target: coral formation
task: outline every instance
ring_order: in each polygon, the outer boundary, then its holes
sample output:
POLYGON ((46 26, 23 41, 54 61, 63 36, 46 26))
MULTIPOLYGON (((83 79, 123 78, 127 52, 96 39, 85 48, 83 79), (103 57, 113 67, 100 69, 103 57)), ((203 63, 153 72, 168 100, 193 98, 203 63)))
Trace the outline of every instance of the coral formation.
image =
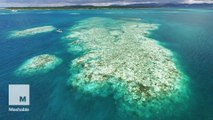
POLYGON ((41 26, 43 27, 38 27, 26 29, 25 30, 13 31, 10 37, 14 38, 15 37, 22 37, 29 36, 37 34, 46 32, 50 32, 55 30, 57 29, 52 26, 41 26))
POLYGON ((187 98, 187 78, 177 67, 173 59, 174 57, 172 53, 167 49, 160 45, 154 40, 148 37, 150 31, 158 28, 158 25, 154 24, 144 23, 138 21, 132 21, 118 20, 107 18, 98 18, 94 17, 82 21, 72 28, 70 34, 66 37, 69 42, 69 48, 71 52, 78 50, 84 51, 82 55, 71 62, 71 69, 72 75, 68 83, 73 87, 87 94, 90 94, 96 96, 104 96, 113 95, 115 100, 119 101, 120 108, 124 111, 133 112, 140 116, 147 118, 158 114, 162 114, 166 110, 171 111, 176 108, 174 104, 181 105, 187 98))
POLYGON ((41 73, 45 73, 49 72, 49 71, 54 69, 54 68, 62 63, 62 60, 59 58, 53 55, 45 54, 41 54, 43 55, 36 56, 28 60, 19 67, 17 71, 16 69, 16 74, 22 76, 29 76, 41 73))

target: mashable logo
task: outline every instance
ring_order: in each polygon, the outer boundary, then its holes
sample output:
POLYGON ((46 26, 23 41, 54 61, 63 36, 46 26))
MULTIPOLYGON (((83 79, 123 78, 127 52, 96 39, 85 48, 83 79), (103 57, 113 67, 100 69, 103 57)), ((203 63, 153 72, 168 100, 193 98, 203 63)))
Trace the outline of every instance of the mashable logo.
POLYGON ((25 84, 10 84, 9 87, 9 106, 25 106, 30 105, 30 86, 25 84))

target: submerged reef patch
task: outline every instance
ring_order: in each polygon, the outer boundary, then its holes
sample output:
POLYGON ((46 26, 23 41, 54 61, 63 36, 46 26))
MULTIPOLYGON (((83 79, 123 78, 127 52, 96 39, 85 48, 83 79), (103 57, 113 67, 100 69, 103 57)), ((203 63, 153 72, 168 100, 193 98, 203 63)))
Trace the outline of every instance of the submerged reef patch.
POLYGON ((16 74, 20 76, 29 76, 42 73, 46 73, 53 69, 62 63, 62 60, 59 58, 53 55, 45 54, 41 54, 43 55, 36 56, 28 60, 21 65, 18 69, 17 71, 16 69, 16 74))
POLYGON ((128 113, 133 113, 145 119, 162 115, 162 114, 173 115, 178 114, 173 110, 178 110, 180 106, 182 110, 186 106, 185 104, 188 97, 187 82, 187 78, 178 68, 174 60, 174 56, 170 51, 159 44, 154 40, 148 37, 150 31, 158 28, 158 25, 154 24, 145 23, 138 21, 130 21, 118 19, 102 18, 94 17, 81 21, 71 29, 70 34, 66 37, 69 42, 69 49, 72 53, 76 48, 81 47, 81 49, 77 49, 84 51, 82 55, 71 62, 71 76, 68 82, 71 86, 86 94, 90 94, 94 96, 106 96, 113 95, 114 99, 118 102, 118 106, 119 110, 125 111, 128 113))
POLYGON ((26 29, 25 30, 13 31, 10 37, 14 38, 17 37, 22 37, 29 36, 41 33, 50 32, 56 30, 56 28, 52 26, 41 26, 43 27, 38 27, 26 29))

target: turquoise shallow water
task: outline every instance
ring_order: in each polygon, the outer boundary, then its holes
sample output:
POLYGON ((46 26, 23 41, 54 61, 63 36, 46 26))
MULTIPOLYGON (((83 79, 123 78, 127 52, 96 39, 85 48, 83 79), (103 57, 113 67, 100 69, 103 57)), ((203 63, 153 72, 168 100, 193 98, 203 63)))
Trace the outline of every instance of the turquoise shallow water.
MULTIPOLYGON (((87 96, 78 92, 66 85, 70 75, 69 70, 70 61, 78 56, 67 52, 67 47, 63 37, 67 35, 71 27, 81 20, 92 17, 106 17, 118 19, 125 18, 142 18, 143 21, 151 23, 155 23, 160 25, 159 29, 154 31, 150 36, 150 37, 162 42, 164 46, 175 53, 182 69, 190 79, 189 83, 189 87, 192 93, 189 110, 176 117, 168 118, 166 119, 189 120, 213 120, 213 95, 212 91, 213 85, 213 62, 213 53, 211 49, 213 48, 213 25, 211 20, 213 19, 213 10, 207 9, 183 9, 163 8, 159 9, 148 9, 116 10, 85 10, 55 11, 51 10, 47 11, 23 11, 13 12, 4 10, 0 11, 0 82, 1 93, 0 96, 0 120, 15 120, 19 119, 36 120, 40 119, 43 120, 49 119, 54 120, 98 120, 141 119, 133 115, 123 115, 116 110, 116 102, 111 97, 103 98, 87 96), (14 71, 26 60, 37 55, 43 54, 46 53, 56 55, 64 60, 62 64, 53 71, 46 74, 23 78, 14 76, 14 71), (16 83, 21 83, 30 84, 31 88, 31 97, 30 112, 21 113, 13 112, 8 112, 8 84, 13 84, 16 83), (28 37, 11 39, 8 38, 10 31, 31 28, 37 26, 44 26, 46 25, 51 25, 64 31, 61 33, 51 32, 28 37)), ((162 115, 155 119, 167 118, 162 115)), ((170 112, 175 112, 175 110, 170 112)))

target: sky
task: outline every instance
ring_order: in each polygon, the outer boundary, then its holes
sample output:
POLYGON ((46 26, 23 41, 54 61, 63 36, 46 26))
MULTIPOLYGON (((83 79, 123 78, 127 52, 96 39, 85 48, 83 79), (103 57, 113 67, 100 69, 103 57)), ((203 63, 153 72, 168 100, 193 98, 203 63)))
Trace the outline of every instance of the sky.
POLYGON ((131 4, 148 3, 163 3, 161 4, 168 3, 186 3, 190 4, 197 3, 213 3, 213 0, 0 0, 0 7, 17 6, 56 6, 73 5, 89 5, 102 6, 106 6, 114 4, 124 5, 131 4))

